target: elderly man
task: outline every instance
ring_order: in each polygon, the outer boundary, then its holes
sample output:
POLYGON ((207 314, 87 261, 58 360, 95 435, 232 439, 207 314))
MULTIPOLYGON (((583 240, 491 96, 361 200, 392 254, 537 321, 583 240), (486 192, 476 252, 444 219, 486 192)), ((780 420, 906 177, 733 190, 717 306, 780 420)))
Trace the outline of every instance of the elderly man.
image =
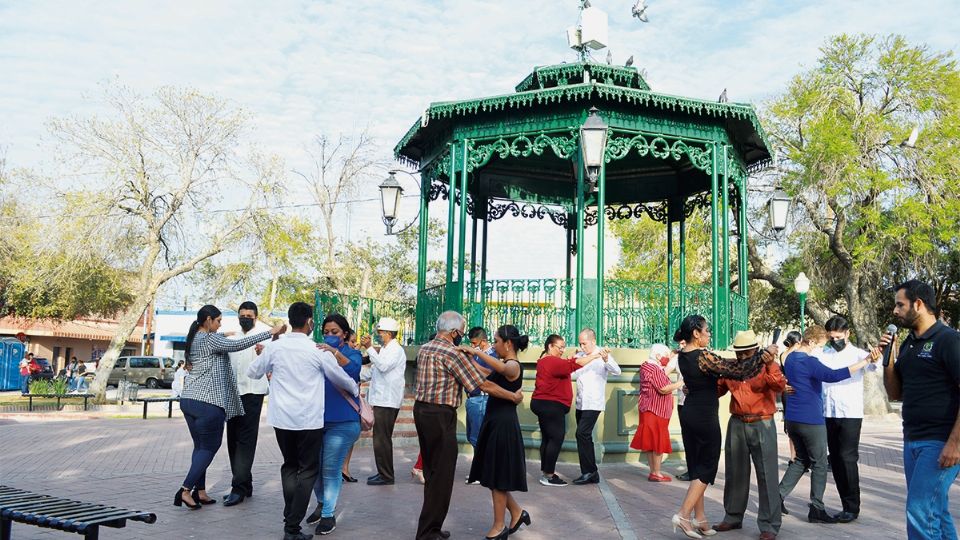
POLYGON ((370 389, 368 395, 368 402, 373 408, 375 418, 373 436, 374 456, 377 473, 366 481, 370 485, 393 485, 395 481, 392 438, 396 421, 402 404, 405 382, 404 374, 407 360, 405 351, 396 339, 399 329, 399 322, 392 318, 382 317, 376 328, 378 337, 383 346, 378 350, 373 347, 369 336, 364 336, 361 340, 361 345, 366 351, 370 359, 370 389))
POLYGON ((456 434, 457 418, 456 410, 460 405, 464 390, 468 393, 478 388, 491 395, 519 403, 522 399, 522 392, 509 392, 486 380, 467 355, 457 349, 466 332, 466 322, 462 315, 454 311, 448 311, 441 314, 436 322, 436 337, 422 346, 418 354, 414 411, 414 418, 423 460, 424 486, 424 498, 418 522, 417 540, 434 540, 448 538, 450 533, 441 529, 448 511, 453 488, 458 450, 456 434))
MULTIPOLYGON (((721 378, 718 382, 718 392, 720 396, 730 392, 730 412, 725 445, 725 460, 726 480, 724 488, 724 520, 715 526, 716 531, 727 531, 741 528, 749 496, 750 480, 750 461, 754 463, 758 485, 759 505, 757 520, 761 540, 772 540, 776 538, 781 525, 778 466, 777 431, 773 416, 776 411, 776 396, 785 389, 787 382, 777 362, 768 362, 758 375, 744 381, 721 378)), ((737 332, 733 345, 738 360, 750 359, 760 348, 756 335, 752 330, 737 332)))
POLYGON ((596 333, 592 328, 584 328, 579 335, 580 356, 588 356, 596 352, 600 354, 602 362, 591 362, 575 373, 577 390, 575 415, 577 423, 576 437, 581 474, 573 483, 579 485, 599 483, 599 476, 592 434, 600 414, 604 410, 607 397, 605 389, 608 375, 621 375, 621 369, 607 349, 598 348, 596 333))

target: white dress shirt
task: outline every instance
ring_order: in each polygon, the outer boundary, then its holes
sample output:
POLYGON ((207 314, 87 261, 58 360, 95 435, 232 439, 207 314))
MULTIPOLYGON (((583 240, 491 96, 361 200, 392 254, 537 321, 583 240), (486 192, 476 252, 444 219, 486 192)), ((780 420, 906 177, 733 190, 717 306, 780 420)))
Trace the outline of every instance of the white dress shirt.
MULTIPOLYGON (((823 383, 823 412, 825 418, 864 418, 864 370, 857 370, 850 378, 834 383, 823 383)), ((849 344, 840 353, 831 348, 817 351, 813 354, 823 364, 831 369, 841 369, 857 363, 869 356, 868 352, 849 344)), ((877 369, 877 364, 868 364, 866 369, 872 371, 877 369)))
POLYGON ((602 358, 595 360, 578 370, 574 372, 573 376, 576 380, 577 391, 576 400, 576 410, 583 410, 604 411, 606 399, 605 388, 608 374, 621 375, 621 369, 614 359, 612 355, 608 355, 606 363, 602 358))
POLYGON ((403 400, 405 381, 404 373, 407 361, 406 353, 401 345, 394 339, 377 351, 372 346, 367 350, 370 360, 370 386, 367 397, 368 403, 372 406, 400 409, 403 400))
POLYGON ((267 417, 268 424, 276 428, 297 431, 324 428, 325 376, 336 386, 344 389, 354 396, 358 395, 358 385, 339 365, 331 353, 319 350, 308 335, 298 332, 293 332, 266 345, 262 353, 248 368, 247 375, 255 379, 261 378, 267 373, 272 373, 269 384, 270 394, 267 417))
MULTIPOLYGON (((255 347, 251 347, 240 351, 229 353, 229 358, 232 366, 235 372, 239 395, 250 394, 256 394, 263 395, 269 393, 269 383, 265 378, 257 379, 252 379, 246 375, 249 367, 257 357, 255 347)), ((251 331, 246 333, 242 332, 229 338, 230 339, 241 339, 249 335, 269 330, 269 327, 258 322, 251 331)), ((264 344, 269 343, 269 340, 264 340, 264 344)))

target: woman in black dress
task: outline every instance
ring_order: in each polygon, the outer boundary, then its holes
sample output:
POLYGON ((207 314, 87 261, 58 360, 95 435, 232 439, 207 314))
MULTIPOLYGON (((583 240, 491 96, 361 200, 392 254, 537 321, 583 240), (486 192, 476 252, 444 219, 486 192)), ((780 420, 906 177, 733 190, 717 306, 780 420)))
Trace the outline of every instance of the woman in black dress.
POLYGON ((682 322, 675 336, 676 341, 686 343, 678 356, 678 365, 687 389, 687 393, 683 408, 679 415, 688 471, 691 481, 679 512, 672 517, 674 532, 679 528, 688 538, 700 538, 717 534, 706 519, 704 507, 704 496, 707 485, 714 483, 718 468, 721 446, 721 433, 718 415, 719 404, 717 384, 719 378, 746 380, 758 374, 766 363, 776 358, 777 347, 773 345, 745 361, 721 358, 707 349, 710 343, 711 332, 705 318, 699 315, 689 315, 682 322))
MULTIPOLYGON (((478 437, 477 445, 468 480, 472 482, 477 481, 492 491, 494 521, 485 538, 489 540, 503 540, 520 529, 521 525, 531 525, 530 515, 515 501, 510 492, 517 491, 527 492, 524 443, 516 410, 517 403, 490 395, 485 414, 478 437), (511 519, 508 526, 505 522, 505 511, 509 511, 511 519)), ((522 384, 522 368, 517 359, 517 353, 526 349, 529 341, 528 336, 520 334, 516 327, 504 324, 495 333, 494 346, 499 359, 473 348, 461 347, 465 352, 480 357, 493 370, 487 380, 511 392, 518 392, 522 384)))

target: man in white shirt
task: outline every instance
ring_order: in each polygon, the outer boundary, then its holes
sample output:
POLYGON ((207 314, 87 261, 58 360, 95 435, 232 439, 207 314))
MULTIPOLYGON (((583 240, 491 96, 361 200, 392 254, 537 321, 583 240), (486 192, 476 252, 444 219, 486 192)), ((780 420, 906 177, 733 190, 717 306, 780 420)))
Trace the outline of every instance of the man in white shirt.
MULTIPOLYGON (((600 483, 592 434, 600 413, 605 409, 606 395, 605 388, 608 374, 619 375, 622 371, 607 349, 600 349, 602 362, 594 361, 574 373, 577 388, 575 417, 577 421, 576 438, 581 471, 581 476, 573 481, 576 486, 592 483, 600 483)), ((580 354, 589 355, 598 349, 595 330, 587 327, 578 334, 580 354)))
MULTIPOLYGON (((252 379, 247 376, 247 370, 256 358, 263 346, 259 345, 237 352, 228 353, 234 371, 239 393, 245 414, 231 418, 226 424, 227 446, 232 472, 232 490, 224 499, 223 506, 231 506, 241 503, 247 497, 252 496, 253 487, 252 478, 252 467, 255 457, 260 419, 264 397, 268 392, 268 382, 264 379, 252 379)), ((238 307, 238 317, 241 333, 236 339, 241 339, 247 336, 267 329, 266 325, 257 325, 258 307, 253 301, 245 301, 238 307)))
MULTIPOLYGON (((838 383, 823 383, 824 413, 827 434, 828 460, 842 504, 843 511, 833 517, 840 523, 847 523, 857 519, 860 509, 860 495, 858 461, 859 457, 858 450, 864 410, 864 370, 859 370, 851 377, 838 383)), ((869 352, 859 349, 848 342, 850 333, 848 323, 843 317, 833 316, 825 325, 828 335, 827 347, 814 355, 830 369, 841 369, 857 363, 869 356, 869 352)), ((877 371, 877 365, 872 363, 867 366, 866 371, 877 371)))
POLYGON ((400 324, 394 319, 386 317, 380 319, 377 328, 377 334, 382 346, 379 351, 372 347, 370 336, 363 336, 361 346, 365 348, 370 360, 370 386, 368 394, 368 403, 372 406, 374 413, 373 444, 377 473, 367 479, 368 485, 393 485, 395 481, 392 438, 395 425, 402 403, 405 384, 404 374, 407 360, 405 351, 396 339, 400 324))
POLYGON ((284 540, 310 540, 313 536, 302 534, 300 524, 306 513, 313 487, 319 472, 319 456, 322 449, 324 420, 324 376, 335 385, 357 396, 359 389, 357 384, 338 364, 332 354, 319 350, 310 338, 314 327, 313 308, 306 303, 296 302, 288 309, 288 317, 292 330, 288 336, 265 346, 261 354, 248 368, 247 375, 254 379, 261 379, 267 372, 271 374, 269 385, 271 399, 267 417, 268 423, 275 428, 276 437, 283 459, 281 474, 284 503, 284 540))

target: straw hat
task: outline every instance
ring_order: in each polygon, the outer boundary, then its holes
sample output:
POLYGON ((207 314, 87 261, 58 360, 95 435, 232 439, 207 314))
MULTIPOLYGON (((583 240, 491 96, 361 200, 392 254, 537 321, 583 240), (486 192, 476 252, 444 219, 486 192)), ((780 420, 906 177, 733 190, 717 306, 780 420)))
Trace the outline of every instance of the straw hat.
POLYGON ((732 347, 734 351, 744 351, 759 348, 759 344, 755 333, 751 330, 746 330, 740 331, 736 334, 732 347))

